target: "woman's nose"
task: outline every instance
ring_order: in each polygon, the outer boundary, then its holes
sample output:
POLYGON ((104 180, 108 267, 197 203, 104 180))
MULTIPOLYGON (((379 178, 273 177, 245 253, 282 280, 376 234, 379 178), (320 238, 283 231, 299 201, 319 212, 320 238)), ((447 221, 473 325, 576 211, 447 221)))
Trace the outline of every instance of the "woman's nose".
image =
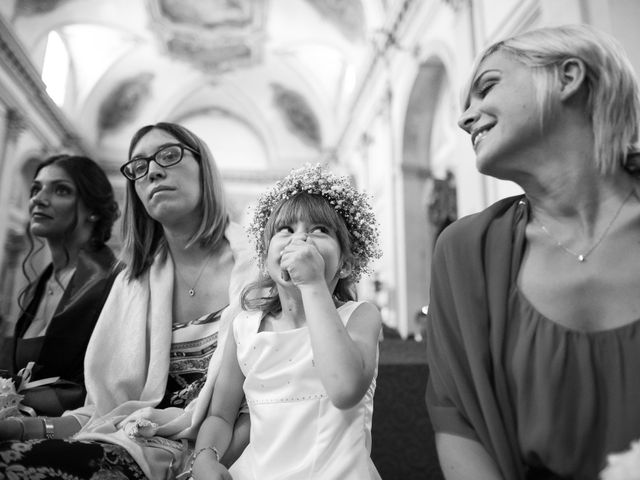
POLYGON ((458 121, 458 126, 462 129, 466 131, 467 133, 471 133, 472 128, 479 118, 479 114, 478 110, 469 106, 461 115, 458 121))
POLYGON ((154 161, 150 161, 148 167, 148 172, 147 174, 149 178, 149 180, 153 180, 158 178, 162 178, 166 175, 165 168, 159 165, 154 161))
POLYGON ((44 192, 43 188, 42 190, 38 191, 35 195, 31 197, 30 201, 35 205, 44 206, 49 205, 50 201, 48 195, 49 194, 44 193, 44 192))

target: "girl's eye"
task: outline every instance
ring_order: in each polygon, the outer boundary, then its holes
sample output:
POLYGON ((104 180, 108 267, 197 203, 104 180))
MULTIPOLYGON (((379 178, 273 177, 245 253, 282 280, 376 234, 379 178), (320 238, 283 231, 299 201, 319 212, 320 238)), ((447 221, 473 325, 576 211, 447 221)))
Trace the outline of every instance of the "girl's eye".
POLYGON ((30 198, 33 198, 41 189, 40 185, 36 184, 35 184, 31 186, 30 193, 30 198))
POLYGON ((292 231, 293 231, 291 227, 286 225, 285 225, 278 227, 276 231, 278 232, 276 233, 292 233, 292 231))
POLYGON ((317 225, 319 226, 314 226, 311 230, 310 228, 310 233, 319 233, 328 234, 329 232, 329 228, 323 225, 317 225))

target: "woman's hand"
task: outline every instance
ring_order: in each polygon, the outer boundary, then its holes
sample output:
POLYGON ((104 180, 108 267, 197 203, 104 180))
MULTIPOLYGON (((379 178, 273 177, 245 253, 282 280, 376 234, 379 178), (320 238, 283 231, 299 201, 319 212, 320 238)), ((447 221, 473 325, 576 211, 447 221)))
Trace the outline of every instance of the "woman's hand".
POLYGON ((141 436, 147 437, 156 435, 161 436, 165 436, 170 428, 170 423, 184 413, 184 410, 176 407, 171 407, 163 409, 158 409, 150 407, 144 407, 134 412, 118 424, 119 428, 126 429, 130 432, 132 427, 136 425, 144 428, 133 428, 133 430, 141 436))

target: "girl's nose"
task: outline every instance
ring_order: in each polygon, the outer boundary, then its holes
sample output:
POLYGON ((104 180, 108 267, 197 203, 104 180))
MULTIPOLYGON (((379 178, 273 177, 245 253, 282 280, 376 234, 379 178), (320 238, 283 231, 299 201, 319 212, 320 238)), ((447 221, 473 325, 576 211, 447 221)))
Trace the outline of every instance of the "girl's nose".
POLYGON ((300 240, 304 242, 306 242, 308 238, 308 234, 306 231, 302 231, 302 230, 294 233, 292 240, 300 240))
POLYGON ((458 126, 462 129, 466 131, 467 133, 471 133, 472 128, 474 124, 478 121, 480 115, 479 114, 478 110, 469 106, 461 115, 458 121, 458 126))

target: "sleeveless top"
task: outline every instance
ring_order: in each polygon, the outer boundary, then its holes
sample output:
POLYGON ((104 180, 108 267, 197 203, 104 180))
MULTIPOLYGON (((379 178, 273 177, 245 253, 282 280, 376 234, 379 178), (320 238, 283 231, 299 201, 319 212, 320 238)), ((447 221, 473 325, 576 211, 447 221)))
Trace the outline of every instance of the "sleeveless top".
POLYGON ((561 478, 568 476, 574 480, 594 480, 606 465, 606 455, 629 449, 631 441, 640 438, 640 319, 621 327, 603 331, 587 332, 570 329, 552 321, 538 312, 514 284, 510 293, 509 304, 510 318, 507 329, 506 350, 507 379, 516 417, 518 441, 523 461, 531 471, 528 478, 561 478))
MULTIPOLYGON (((340 410, 331 403, 315 368, 308 327, 276 332, 259 330, 263 312, 242 313, 234 321, 233 328, 239 365, 245 377, 244 390, 251 417, 250 444, 230 470, 234 479, 287 480, 317 479, 328 480, 363 480, 380 478, 370 458, 373 399, 375 388, 375 374, 366 394, 358 404, 350 409, 340 410)), ((360 302, 348 302, 337 309, 345 326, 360 302)))

